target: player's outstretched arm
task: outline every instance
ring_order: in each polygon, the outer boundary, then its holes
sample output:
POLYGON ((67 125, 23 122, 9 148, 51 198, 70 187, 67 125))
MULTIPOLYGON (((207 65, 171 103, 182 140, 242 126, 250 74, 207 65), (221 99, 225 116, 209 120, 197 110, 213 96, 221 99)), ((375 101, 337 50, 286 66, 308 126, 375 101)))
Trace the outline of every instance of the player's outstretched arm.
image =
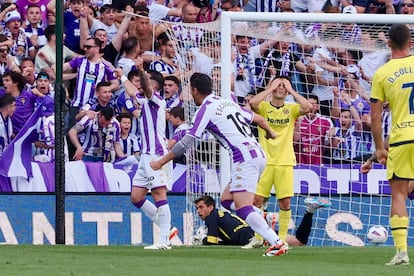
POLYGON ((158 170, 164 165, 175 158, 181 156, 185 153, 186 149, 192 146, 194 142, 195 138, 193 136, 189 135, 185 135, 179 142, 174 145, 170 152, 160 158, 159 160, 150 162, 151 169, 158 170))

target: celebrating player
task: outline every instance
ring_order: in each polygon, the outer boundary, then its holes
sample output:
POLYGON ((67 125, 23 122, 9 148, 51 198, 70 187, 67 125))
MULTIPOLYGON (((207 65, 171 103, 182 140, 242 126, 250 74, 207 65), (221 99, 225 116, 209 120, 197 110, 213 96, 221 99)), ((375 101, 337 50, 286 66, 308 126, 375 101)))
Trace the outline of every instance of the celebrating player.
POLYGON ((159 171, 154 171, 149 165, 150 161, 158 158, 167 152, 167 147, 165 135, 166 120, 165 115, 166 104, 159 94, 154 91, 150 86, 145 72, 141 70, 137 70, 138 74, 134 73, 134 70, 128 74, 129 78, 123 75, 122 69, 118 67, 117 72, 118 76, 123 83, 129 96, 137 101, 141 108, 140 123, 139 121, 142 146, 141 155, 137 172, 133 180, 131 194, 131 200, 134 206, 141 210, 155 223, 160 227, 160 243, 144 247, 144 249, 158 250, 171 249, 170 237, 177 231, 175 227, 171 228, 171 212, 167 197, 167 188, 169 181, 169 169, 167 166, 159 171), (146 195, 150 189, 155 204, 146 199, 146 195))
POLYGON ((191 146, 196 138, 201 138, 202 134, 205 130, 209 131, 218 141, 222 146, 228 150, 231 156, 233 165, 231 173, 232 177, 230 188, 236 207, 236 211, 237 215, 247 222, 255 232, 259 234, 270 243, 271 247, 265 252, 265 256, 277 256, 287 253, 288 247, 267 224, 264 218, 257 212, 255 212, 252 205, 257 182, 261 172, 265 165, 265 156, 262 149, 253 136, 248 123, 254 121, 266 131, 266 137, 275 138, 276 135, 266 122, 264 118, 253 113, 242 109, 233 101, 216 96, 212 94, 212 82, 209 76, 199 73, 195 73, 190 77, 191 93, 196 104, 200 106, 193 120, 193 126, 189 132, 174 146, 170 152, 157 161, 150 162, 152 168, 158 170, 165 164, 176 157, 184 154, 185 150, 191 146))

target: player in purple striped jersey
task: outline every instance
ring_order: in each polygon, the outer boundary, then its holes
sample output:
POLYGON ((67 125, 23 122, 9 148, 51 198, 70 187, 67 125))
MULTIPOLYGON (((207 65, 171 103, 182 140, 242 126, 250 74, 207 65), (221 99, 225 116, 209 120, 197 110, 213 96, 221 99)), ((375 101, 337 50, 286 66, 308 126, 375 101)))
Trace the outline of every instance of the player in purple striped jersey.
POLYGON ((138 71, 138 76, 132 75, 130 71, 131 80, 122 74, 122 69, 118 68, 117 72, 129 96, 135 98, 141 108, 140 123, 141 142, 142 146, 141 151, 141 155, 137 172, 133 179, 131 195, 131 200, 135 207, 140 209, 155 223, 160 227, 160 234, 159 241, 150 246, 145 247, 145 249, 171 249, 169 238, 169 234, 171 226, 171 214, 170 207, 167 200, 167 187, 169 183, 169 168, 166 166, 163 170, 155 171, 150 166, 150 161, 155 160, 167 153, 167 149, 165 133, 166 123, 166 104, 160 95, 156 93, 150 88, 146 74, 142 71, 138 71), (155 204, 146 199, 146 195, 149 189, 154 200, 155 204))
POLYGON ((151 167, 157 170, 177 156, 183 155, 186 149, 192 146, 196 138, 200 138, 205 130, 211 133, 218 141, 221 145, 229 151, 232 162, 230 192, 235 203, 237 215, 243 219, 251 226, 253 230, 261 235, 264 239, 268 240, 271 246, 265 253, 266 256, 276 256, 281 255, 287 252, 288 247, 267 224, 263 217, 253 209, 253 201, 257 183, 261 173, 265 166, 266 158, 262 148, 252 134, 249 124, 253 121, 257 123, 260 127, 264 129, 268 138, 275 138, 276 134, 269 126, 263 117, 243 109, 236 103, 231 100, 219 97, 212 94, 212 82, 209 76, 201 73, 195 73, 190 77, 191 93, 196 104, 200 106, 193 120, 193 126, 185 136, 173 147, 171 151, 160 159, 156 161, 151 162, 151 167))
POLYGON ((108 106, 103 108, 97 113, 93 119, 91 119, 87 116, 85 116, 73 127, 69 131, 68 135, 76 149, 76 151, 73 157, 74 160, 80 160, 97 162, 108 161, 110 160, 110 150, 114 149, 117 157, 125 157, 120 146, 120 128, 119 123, 113 116, 113 111, 111 107, 108 106))

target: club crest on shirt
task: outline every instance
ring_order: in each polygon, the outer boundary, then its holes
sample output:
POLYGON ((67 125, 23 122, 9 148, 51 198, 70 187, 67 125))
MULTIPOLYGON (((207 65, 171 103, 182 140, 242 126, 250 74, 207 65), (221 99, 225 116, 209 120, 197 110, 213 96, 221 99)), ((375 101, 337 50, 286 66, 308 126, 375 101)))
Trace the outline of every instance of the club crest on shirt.
POLYGON ((24 105, 26 102, 26 100, 23 96, 21 99, 20 97, 20 102, 24 105))
POLYGON ((289 109, 284 109, 283 112, 284 115, 288 115, 290 113, 289 109))

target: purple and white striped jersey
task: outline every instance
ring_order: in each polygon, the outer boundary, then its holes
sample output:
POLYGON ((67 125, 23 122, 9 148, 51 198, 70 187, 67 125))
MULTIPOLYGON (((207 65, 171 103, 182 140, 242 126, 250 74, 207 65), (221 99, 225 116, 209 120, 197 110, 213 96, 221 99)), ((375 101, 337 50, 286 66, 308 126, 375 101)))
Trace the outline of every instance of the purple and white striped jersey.
MULTIPOLYGON (((42 141, 49 146, 55 146, 55 125, 54 114, 51 115, 47 117, 42 117, 42 123, 41 127, 40 140, 42 141)), ((45 149, 43 153, 50 157, 50 160, 55 160, 55 152, 54 148, 50 148, 52 149, 45 149)))
POLYGON ((105 151, 110 151, 114 143, 120 143, 120 125, 118 121, 114 118, 112 118, 111 122, 106 129, 99 126, 98 121, 98 113, 93 119, 89 119, 88 115, 83 117, 76 123, 82 127, 83 131, 78 134, 78 137, 83 149, 84 149, 85 155, 99 157, 104 157, 105 151))
POLYGON ((107 64, 103 62, 96 63, 90 62, 87 58, 83 57, 78 57, 73 59, 69 63, 72 69, 77 69, 77 79, 75 91, 72 102, 72 106, 76 107, 80 107, 86 104, 88 100, 95 97, 95 89, 97 84, 102 81, 109 81, 117 79, 112 68, 107 64))
MULTIPOLYGON (((84 110, 88 111, 89 110, 98 112, 99 111, 104 107, 98 102, 97 98, 90 98, 85 105, 80 108, 80 110, 84 110)), ((114 111, 114 114, 118 114, 120 113, 118 109, 118 107, 116 103, 113 99, 111 99, 108 104, 114 111)))
POLYGON ((229 151, 234 163, 244 162, 259 156, 265 157, 264 152, 252 133, 250 128, 250 124, 253 120, 254 114, 250 111, 241 108, 238 104, 231 100, 212 95, 208 95, 204 100, 201 106, 194 116, 193 122, 193 126, 188 134, 200 139, 204 130, 208 131, 218 140, 221 145, 229 151))
POLYGON ((140 146, 138 142, 138 138, 133 134, 129 134, 125 139, 121 138, 121 140, 120 145, 122 150, 125 155, 130 156, 134 155, 136 152, 140 152, 140 146))
MULTIPOLYGON (((124 90, 119 96, 116 101, 117 109, 120 113, 124 112, 128 112, 132 115, 135 110, 137 110, 137 108, 134 103, 134 99, 130 98, 124 90)), ((133 115, 131 128, 130 133, 134 134, 138 139, 139 144, 141 144, 140 140, 141 140, 140 136, 141 138, 139 127, 139 118, 134 117, 133 115)))
POLYGON ((182 106, 183 105, 183 101, 180 98, 178 94, 176 94, 171 97, 167 99, 167 97, 165 100, 166 102, 166 106, 167 110, 171 110, 173 108, 178 106, 182 106))
POLYGON ((153 98, 149 99, 142 95, 138 92, 136 95, 137 100, 141 107, 141 114, 139 126, 140 127, 141 141, 142 148, 140 153, 147 154, 156 154, 161 156, 167 154, 167 149, 165 133, 166 129, 166 118, 165 114, 166 110, 166 105, 165 100, 163 100, 161 96, 154 92, 152 97, 153 98))
POLYGON ((177 69, 178 68, 174 66, 167 63, 162 60, 155 60, 150 63, 149 68, 151 70, 158 71, 156 72, 172 75, 177 69))
POLYGON ((170 138, 176 141, 180 141, 189 131, 190 127, 191 128, 189 124, 185 123, 184 123, 180 125, 174 130, 174 135, 170 138))
POLYGON ((5 148, 10 144, 13 131, 12 128, 12 122, 10 117, 4 118, 3 117, 1 113, 0 114, 0 159, 5 148))
POLYGON ((339 137, 341 141, 336 148, 333 148, 332 156, 334 160, 348 161, 360 156, 361 156, 361 152, 362 132, 360 131, 356 131, 354 126, 352 126, 344 132, 340 127, 336 127, 335 137, 339 137))

